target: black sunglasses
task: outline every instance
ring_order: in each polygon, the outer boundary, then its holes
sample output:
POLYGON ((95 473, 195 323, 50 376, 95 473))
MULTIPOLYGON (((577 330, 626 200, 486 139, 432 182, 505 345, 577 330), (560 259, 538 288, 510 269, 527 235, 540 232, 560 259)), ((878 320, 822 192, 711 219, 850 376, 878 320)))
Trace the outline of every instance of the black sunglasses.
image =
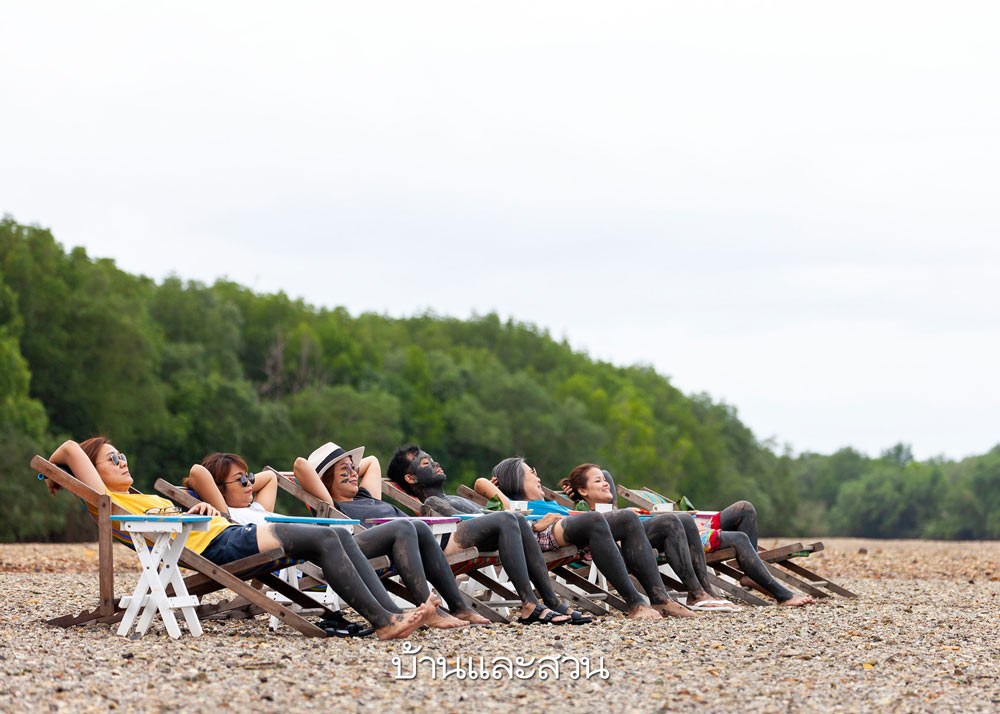
POLYGON ((230 481, 226 481, 222 482, 222 485, 238 482, 244 487, 255 482, 255 474, 249 472, 245 472, 247 473, 240 474, 238 478, 230 481))
POLYGON ((120 452, 112 452, 109 456, 109 458, 115 466, 127 463, 127 459, 124 453, 120 452))

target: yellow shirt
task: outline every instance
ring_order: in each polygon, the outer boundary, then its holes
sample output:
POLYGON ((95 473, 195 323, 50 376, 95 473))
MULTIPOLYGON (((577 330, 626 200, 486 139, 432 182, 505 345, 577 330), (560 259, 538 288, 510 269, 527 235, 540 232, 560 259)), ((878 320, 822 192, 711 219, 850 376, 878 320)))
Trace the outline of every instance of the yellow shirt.
MULTIPOLYGON (((173 503, 166 499, 158 496, 144 494, 113 492, 105 489, 106 493, 110 496, 113 502, 135 515, 143 515, 147 509, 173 507, 173 503)), ((207 531, 191 531, 185 547, 199 554, 207 548, 211 541, 229 526, 234 525, 221 516, 212 517, 207 531)))

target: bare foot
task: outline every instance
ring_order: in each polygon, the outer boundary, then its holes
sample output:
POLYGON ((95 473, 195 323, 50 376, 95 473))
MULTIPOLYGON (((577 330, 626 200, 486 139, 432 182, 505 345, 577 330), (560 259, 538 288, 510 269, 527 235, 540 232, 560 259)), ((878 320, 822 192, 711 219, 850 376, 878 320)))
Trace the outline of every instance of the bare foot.
POLYGON ((459 610, 454 613, 454 617, 467 622, 473 625, 481 625, 488 626, 492 624, 491 621, 482 616, 470 609, 471 610, 459 610))
POLYGON ((437 608, 430 618, 424 618, 423 624, 433 628, 448 629, 458 627, 465 627, 471 623, 453 616, 437 608))
POLYGON ((421 625, 433 626, 432 621, 438 617, 438 609, 442 601, 432 593, 425 602, 416 609, 422 611, 422 616, 421 625))
POLYGON ((741 586, 755 590, 769 597, 773 598, 772 594, 750 578, 751 577, 745 575, 740 578, 740 584, 741 586))
POLYGON ((649 606, 643 604, 629 610, 628 615, 629 618, 643 620, 657 620, 661 619, 661 615, 659 611, 649 606))
POLYGON ((376 635, 381 639, 399 639, 404 638, 426 623, 425 620, 436 613, 437 608, 440 604, 440 600, 431 594, 426 601, 419 606, 400 614, 392 615, 390 624, 382 628, 376 629, 376 635))
POLYGON ((377 637, 381 640, 406 638, 420 627, 422 619, 424 614, 422 608, 416 608, 401 614, 393 614, 390 620, 390 624, 376 630, 377 637))
POLYGON ((796 607, 800 607, 809 604, 813 604, 817 601, 809 595, 795 595, 790 599, 783 602, 778 602, 779 606, 796 607))
POLYGON ((670 599, 664 603, 656 603, 651 606, 656 610, 661 617, 697 617, 697 614, 686 607, 670 599))

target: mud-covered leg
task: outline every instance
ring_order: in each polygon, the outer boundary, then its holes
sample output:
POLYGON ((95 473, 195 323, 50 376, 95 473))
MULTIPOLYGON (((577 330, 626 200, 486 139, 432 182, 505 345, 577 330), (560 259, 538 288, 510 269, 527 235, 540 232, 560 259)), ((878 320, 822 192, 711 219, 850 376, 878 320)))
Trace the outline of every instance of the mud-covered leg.
POLYGON ((749 501, 742 500, 732 504, 720 512, 720 529, 724 531, 737 531, 745 533, 755 551, 758 547, 758 519, 756 509, 749 501))
POLYGON ((409 521, 393 521, 369 529, 353 537, 365 558, 388 556, 407 590, 422 602, 431 594, 424 573, 415 529, 409 521))
POLYGON ((603 514, 608 522, 613 538, 621 542, 621 552, 628 568, 637 578, 645 590, 652 606, 663 615, 685 617, 694 616, 693 612, 669 598, 659 573, 652 548, 638 517, 633 511, 623 510, 603 514))
POLYGON ((642 525, 650 544, 656 549, 663 552, 669 564, 681 580, 687 590, 689 599, 699 600, 707 598, 707 594, 695 570, 684 528, 680 520, 673 514, 665 514, 644 520, 642 525))
MULTIPOLYGON (((498 550, 502 565, 522 602, 522 617, 526 617, 537 608, 543 607, 534 594, 527 567, 524 548, 517 516, 510 512, 498 512, 463 521, 458 526, 455 536, 463 546, 474 546, 482 550, 498 550)), ((560 621, 568 619, 565 615, 554 619, 560 621)))
MULTIPOLYGON (((660 615, 646 606, 642 596, 631 581, 622 554, 614 540, 609 523, 603 514, 592 512, 572 516, 561 521, 563 538, 568 542, 581 548, 586 547, 590 548, 594 563, 625 601, 630 610, 630 616, 646 619, 660 615)), ((642 539, 646 544, 646 549, 650 548, 643 532, 642 539)))
POLYGON ((790 601, 795 597, 794 593, 785 587, 775 579, 767 569, 747 535, 739 531, 729 531, 723 530, 720 534, 720 545, 724 548, 734 548, 736 559, 742 571, 755 582, 772 594, 780 604, 790 601))
MULTIPOLYGON (((468 606, 459 589, 445 555, 438 541, 427 524, 421 521, 412 522, 426 579, 434 586, 444 599, 454 619, 475 624, 490 624, 488 620, 479 615, 468 606)), ((437 622, 437 626, 457 626, 455 622, 445 619, 437 622)))
POLYGON ((683 528, 691 561, 695 574, 708 596, 715 598, 717 595, 710 583, 704 549, 696 521, 690 513, 678 513, 674 515, 683 528))
MULTIPOLYGON (((390 611, 380 603, 355 565, 355 561, 346 550, 338 529, 294 524, 275 524, 272 528, 273 536, 281 545, 289 557, 311 560, 320 565, 328 582, 347 603, 375 626, 378 636, 383 639, 406 637, 419 626, 430 605, 426 603, 410 613, 404 614, 390 611)), ((373 579, 376 586, 384 591, 373 571, 351 537, 354 549, 373 579)))

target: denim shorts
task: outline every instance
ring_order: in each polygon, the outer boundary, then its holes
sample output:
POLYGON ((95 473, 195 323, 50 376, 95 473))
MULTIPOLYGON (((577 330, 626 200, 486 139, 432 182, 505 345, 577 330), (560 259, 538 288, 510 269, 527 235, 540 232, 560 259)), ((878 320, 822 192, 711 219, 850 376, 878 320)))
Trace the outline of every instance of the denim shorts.
POLYGON ((250 524, 242 526, 237 525, 229 526, 213 539, 201 554, 201 555, 214 563, 222 565, 259 553, 257 542, 257 524, 250 524))

